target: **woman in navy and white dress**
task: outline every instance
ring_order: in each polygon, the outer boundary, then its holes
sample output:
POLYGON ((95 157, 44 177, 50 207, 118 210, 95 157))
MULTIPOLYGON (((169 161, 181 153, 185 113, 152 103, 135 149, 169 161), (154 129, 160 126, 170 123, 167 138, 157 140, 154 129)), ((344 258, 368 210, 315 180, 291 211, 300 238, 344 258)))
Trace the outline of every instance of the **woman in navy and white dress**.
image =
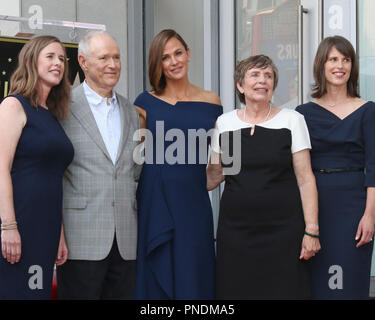
POLYGON ((309 155, 310 143, 308 132, 303 116, 293 110, 276 108, 269 103, 277 83, 277 70, 271 59, 260 54, 241 61, 236 68, 235 77, 239 98, 247 107, 240 110, 235 110, 219 117, 216 126, 218 131, 213 143, 214 152, 208 170, 208 189, 213 189, 225 178, 225 188, 221 200, 217 236, 217 299, 308 299, 310 295, 310 287, 306 263, 320 248, 319 240, 312 227, 318 224, 317 195, 314 176, 311 170, 309 155), (228 158, 234 160, 230 164, 225 162, 228 158))

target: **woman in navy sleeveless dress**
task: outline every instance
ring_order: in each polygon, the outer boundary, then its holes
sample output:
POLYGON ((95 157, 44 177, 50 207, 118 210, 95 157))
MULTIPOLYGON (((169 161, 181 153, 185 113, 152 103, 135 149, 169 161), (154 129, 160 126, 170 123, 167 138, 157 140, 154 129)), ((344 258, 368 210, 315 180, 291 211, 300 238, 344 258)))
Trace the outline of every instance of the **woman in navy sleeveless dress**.
POLYGON ((10 96, 4 99, 0 107, 0 141, 1 145, 0 164, 2 168, 0 205, 2 254, 0 258, 0 299, 50 299, 54 264, 63 264, 68 256, 62 229, 62 176, 73 157, 73 147, 56 118, 65 116, 69 103, 70 87, 67 76, 66 55, 61 43, 57 38, 50 36, 42 36, 30 40, 21 50, 19 58, 19 66, 11 78, 10 96), (26 99, 27 92, 36 92, 36 98, 32 94, 26 99), (10 171, 3 170, 6 166, 12 166, 10 171), (37 85, 33 89, 33 77, 37 85), (29 82, 25 81, 27 71, 29 82))
POLYGON ((150 49, 150 81, 154 88, 152 93, 142 92, 135 101, 143 123, 147 122, 146 149, 145 161, 138 187, 137 194, 139 220, 136 295, 136 299, 214 299, 215 257, 212 211, 206 184, 207 146, 210 140, 206 134, 214 127, 216 119, 222 112, 219 99, 216 94, 202 90, 190 84, 187 78, 187 65, 190 52, 182 38, 173 30, 164 30, 155 37, 150 49), (161 69, 165 84, 164 89, 160 90, 159 79, 155 80, 152 75, 155 69, 161 69), (154 57, 159 54, 160 58, 154 62, 154 57), (184 93, 188 93, 183 99, 178 100, 184 93), (196 136, 201 132, 201 138, 196 136))
POLYGON ((310 263, 312 278, 312 293, 314 299, 368 299, 369 295, 370 274, 373 245, 372 239, 374 231, 375 207, 374 199, 375 179, 375 103, 360 100, 357 89, 358 73, 358 63, 354 50, 349 41, 341 37, 328 37, 320 44, 315 60, 314 73, 316 84, 313 96, 317 99, 296 108, 304 115, 309 131, 312 145, 311 158, 316 178, 319 196, 319 221, 322 249, 310 263), (327 88, 325 94, 320 88, 327 88), (320 79, 325 79, 323 84, 320 79))

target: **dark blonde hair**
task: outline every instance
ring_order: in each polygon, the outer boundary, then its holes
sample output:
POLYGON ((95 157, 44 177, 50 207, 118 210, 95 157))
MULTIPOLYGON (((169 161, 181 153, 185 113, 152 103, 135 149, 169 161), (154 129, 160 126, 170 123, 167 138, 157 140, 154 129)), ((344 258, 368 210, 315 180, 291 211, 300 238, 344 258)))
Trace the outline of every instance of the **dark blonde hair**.
POLYGON ((326 84, 326 79, 325 75, 324 66, 328 58, 328 54, 332 48, 336 48, 340 53, 346 57, 351 59, 352 65, 350 77, 347 83, 347 91, 349 96, 354 97, 359 97, 358 87, 359 65, 358 59, 354 49, 352 45, 348 40, 341 36, 335 36, 331 37, 328 37, 322 40, 318 47, 314 62, 314 78, 315 82, 312 87, 313 92, 311 96, 314 98, 319 98, 327 93, 326 84))
POLYGON ((156 94, 161 94, 164 90, 166 86, 166 80, 164 75, 162 71, 162 56, 164 47, 167 42, 172 38, 176 38, 184 47, 187 52, 188 46, 181 36, 174 30, 170 29, 165 29, 158 33, 154 38, 151 43, 149 51, 148 66, 149 80, 151 85, 153 89, 156 94))
POLYGON ((245 99, 245 95, 239 91, 237 87, 237 82, 242 86, 245 76, 247 71, 253 68, 264 68, 271 67, 273 72, 274 78, 273 90, 275 90, 277 86, 278 82, 278 70, 274 63, 273 63, 272 59, 265 55, 255 55, 245 59, 239 62, 235 68, 234 77, 235 86, 237 95, 241 103, 245 104, 246 103, 245 99))
POLYGON ((38 107, 38 84, 39 80, 38 67, 38 59, 41 51, 50 44, 56 42, 62 46, 65 55, 64 64, 64 72, 63 77, 60 83, 52 88, 47 99, 47 105, 52 115, 59 119, 65 119, 68 115, 71 89, 68 77, 69 68, 66 56, 66 52, 64 47, 59 39, 53 36, 46 35, 36 37, 28 41, 21 50, 18 57, 18 65, 10 79, 10 89, 9 94, 20 94, 29 100, 32 106, 36 108, 38 107))

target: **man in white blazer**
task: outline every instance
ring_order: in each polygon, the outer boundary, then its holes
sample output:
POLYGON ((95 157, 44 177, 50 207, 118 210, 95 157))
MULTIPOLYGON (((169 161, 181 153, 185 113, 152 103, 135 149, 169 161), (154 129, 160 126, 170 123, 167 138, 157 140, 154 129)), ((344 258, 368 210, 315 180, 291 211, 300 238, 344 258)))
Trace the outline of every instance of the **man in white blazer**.
POLYGON ((75 153, 73 161, 66 171, 63 182, 64 188, 63 225, 69 253, 67 262, 57 269, 58 295, 59 299, 134 299, 135 281, 135 265, 137 238, 136 183, 141 168, 133 161, 133 152, 137 145, 137 141, 133 141, 134 132, 139 128, 139 118, 135 108, 128 100, 115 92, 114 88, 120 77, 121 68, 119 48, 115 40, 108 33, 95 31, 86 35, 79 44, 78 61, 85 74, 85 81, 72 91, 72 99, 69 119, 61 122, 74 147, 75 153))

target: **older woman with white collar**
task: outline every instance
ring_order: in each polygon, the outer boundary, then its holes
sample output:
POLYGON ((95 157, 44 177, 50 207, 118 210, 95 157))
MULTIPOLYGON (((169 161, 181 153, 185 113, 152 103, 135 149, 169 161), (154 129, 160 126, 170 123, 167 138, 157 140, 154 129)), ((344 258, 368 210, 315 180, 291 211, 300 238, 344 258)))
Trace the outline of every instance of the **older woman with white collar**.
POLYGON ((213 154, 207 173, 209 191, 225 179, 225 187, 221 201, 217 237, 217 299, 306 299, 310 297, 309 278, 305 263, 320 250, 319 236, 317 232, 318 218, 317 191, 314 176, 311 169, 309 152, 310 146, 309 134, 303 116, 293 110, 277 108, 271 104, 272 95, 277 85, 278 77, 277 68, 269 57, 262 55, 246 58, 237 65, 234 75, 238 97, 247 107, 221 115, 216 122, 217 134, 212 143, 213 154), (230 165, 223 160, 230 158, 241 163, 238 173, 231 172, 230 165), (234 146, 240 142, 240 151, 234 146))

